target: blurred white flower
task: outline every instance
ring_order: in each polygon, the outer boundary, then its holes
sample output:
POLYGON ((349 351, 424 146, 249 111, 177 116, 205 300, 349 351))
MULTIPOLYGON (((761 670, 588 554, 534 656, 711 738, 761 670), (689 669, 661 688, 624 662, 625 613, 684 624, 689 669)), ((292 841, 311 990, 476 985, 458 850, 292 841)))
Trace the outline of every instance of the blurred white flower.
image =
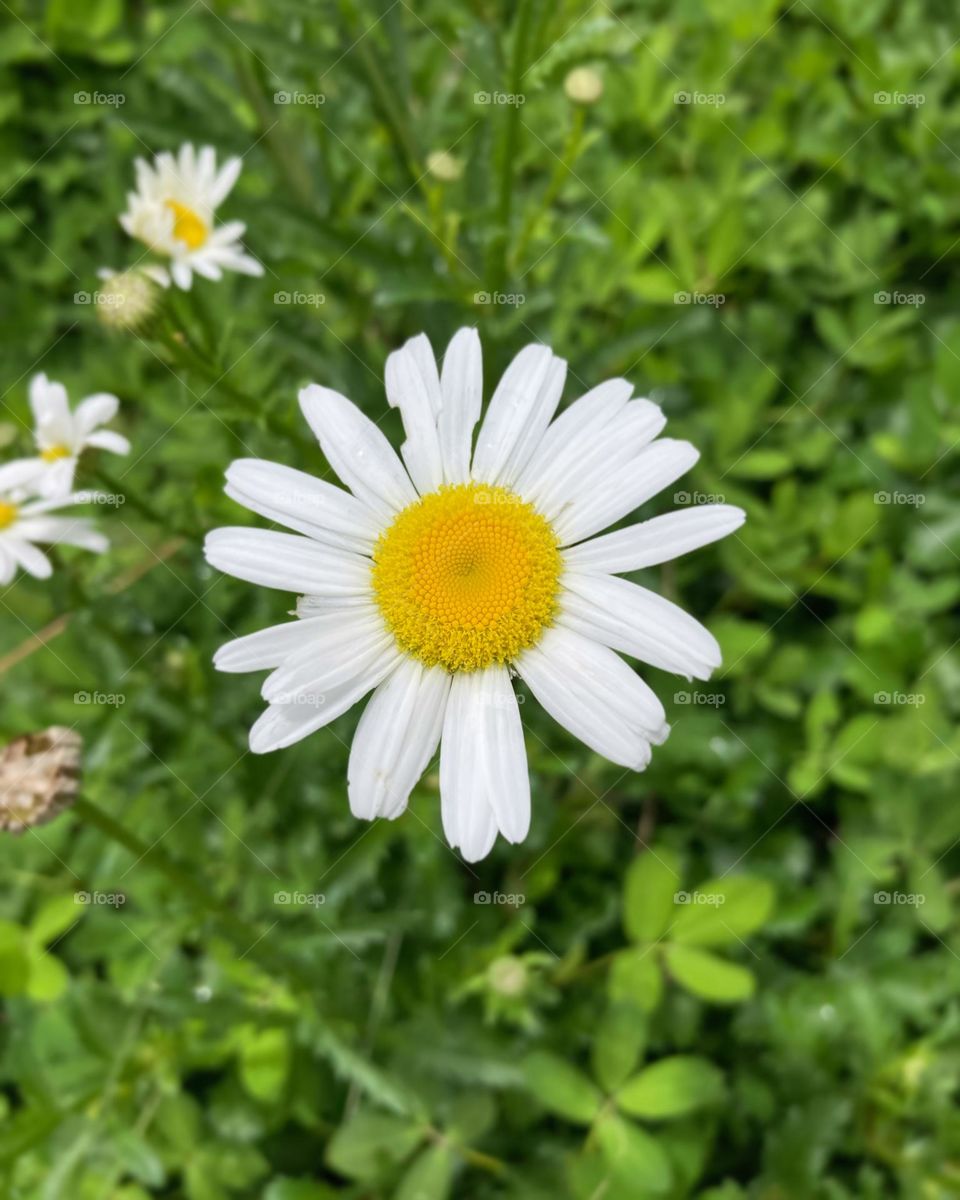
MULTIPOLYGON (((241 158, 230 158, 218 171, 214 148, 205 145, 198 153, 190 143, 182 145, 177 157, 166 151, 156 156, 152 165, 141 158, 135 160, 137 190, 128 194, 128 208, 119 220, 125 231, 170 261, 170 276, 181 289, 190 289, 194 272, 207 279, 220 280, 224 269, 255 276, 263 275, 263 266, 244 252, 239 240, 245 231, 244 222, 234 221, 218 226, 214 224, 215 211, 232 189, 241 171, 241 158)), ((167 287, 170 278, 162 270, 154 276, 167 287)))
POLYGON ((75 411, 71 411, 65 387, 40 373, 31 380, 29 397, 35 423, 35 438, 40 457, 32 460, 35 468, 34 489, 41 497, 58 498, 67 495, 72 489, 80 454, 87 448, 99 448, 112 453, 126 455, 130 449, 130 442, 117 432, 100 427, 115 417, 119 404, 118 397, 107 393, 94 394, 82 400, 75 411))
POLYGON ((19 460, 0 467, 0 586, 11 583, 19 566, 35 578, 44 579, 52 574, 52 563, 37 545, 71 545, 100 553, 108 548, 108 541, 88 519, 48 515, 56 510, 90 498, 89 494, 73 494, 52 498, 28 498, 35 484, 36 460, 19 460))
POLYGON ((250 731, 250 747, 257 754, 289 746, 335 719, 373 690, 351 746, 346 786, 353 813, 360 818, 396 818, 404 811, 414 785, 440 745, 441 818, 447 838, 469 862, 486 856, 499 833, 514 844, 526 838, 531 816, 530 783, 514 675, 519 675, 544 709, 592 750, 625 767, 642 771, 669 731, 662 703, 621 654, 685 676, 705 679, 720 663, 720 648, 711 633, 674 603, 618 576, 670 560, 731 533, 745 520, 743 510, 723 504, 704 505, 659 516, 598 537, 688 471, 699 455, 689 442, 659 437, 666 419, 656 404, 632 397, 631 383, 619 378, 598 385, 556 416, 567 366, 544 345, 529 345, 507 366, 473 441, 482 406, 481 344, 475 330, 463 329, 451 340, 440 371, 429 342, 422 334, 388 357, 386 400, 400 412, 406 436, 399 457, 377 425, 341 394, 314 384, 300 391, 301 408, 332 468, 350 491, 279 464, 251 459, 234 462, 227 472, 227 495, 293 533, 243 527, 218 529, 208 535, 205 550, 210 565, 251 583, 301 594, 297 620, 241 637, 218 650, 214 665, 228 672, 271 670, 261 692, 269 706, 250 731))

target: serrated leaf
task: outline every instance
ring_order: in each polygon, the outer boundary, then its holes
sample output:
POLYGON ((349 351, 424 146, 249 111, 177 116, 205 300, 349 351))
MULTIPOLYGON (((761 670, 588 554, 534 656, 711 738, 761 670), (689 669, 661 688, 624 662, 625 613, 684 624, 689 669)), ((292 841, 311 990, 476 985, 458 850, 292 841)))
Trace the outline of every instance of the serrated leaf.
POLYGON ((669 1160, 654 1136, 614 1113, 608 1113, 597 1123, 596 1136, 609 1166, 617 1180, 628 1184, 638 1192, 665 1192, 672 1182, 672 1172, 669 1160))
POLYGON ((588 1124, 592 1122, 604 1101, 602 1095, 594 1083, 578 1069, 557 1056, 541 1050, 530 1055, 524 1060, 524 1072, 528 1088, 548 1110, 576 1123, 588 1124))
POLYGON ((745 876, 734 876, 708 881, 689 894, 687 901, 676 917, 670 932, 670 941, 678 944, 702 946, 724 945, 735 942, 763 925, 770 915, 773 906, 774 894, 771 884, 766 880, 745 876))
POLYGON ((716 1003, 733 1003, 749 999, 755 991, 756 981, 751 971, 737 964, 732 963, 699 948, 680 945, 670 945, 665 948, 664 955, 667 967, 674 979, 682 986, 700 998, 716 1003))
POLYGON ((715 1103, 723 1095, 723 1076, 717 1067, 707 1060, 696 1056, 678 1055, 663 1059, 646 1068, 622 1087, 615 1097, 618 1107, 632 1115, 649 1118, 669 1118, 682 1116, 715 1103))
POLYGON ((674 897, 682 883, 678 857, 671 851, 661 848, 654 850, 646 850, 631 863, 626 876, 624 891, 624 927, 628 937, 635 941, 645 942, 654 941, 662 935, 675 917, 674 897))

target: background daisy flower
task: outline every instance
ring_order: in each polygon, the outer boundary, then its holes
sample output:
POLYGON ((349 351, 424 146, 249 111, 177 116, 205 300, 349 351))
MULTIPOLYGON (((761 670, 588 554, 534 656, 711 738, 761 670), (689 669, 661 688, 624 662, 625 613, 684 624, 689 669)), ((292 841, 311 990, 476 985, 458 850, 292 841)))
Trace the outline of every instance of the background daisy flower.
POLYGON ((85 518, 50 515, 55 511, 89 498, 89 494, 79 493, 50 498, 31 498, 28 489, 35 477, 34 460, 18 460, 0 468, 0 586, 11 583, 19 566, 34 578, 47 579, 52 573, 52 563, 38 545, 70 545, 100 553, 108 548, 108 539, 85 518))
MULTIPOLYGON (((242 163, 239 157, 230 158, 218 171, 215 150, 207 145, 197 152, 191 143, 182 146, 176 157, 166 152, 157 155, 152 165, 141 158, 135 160, 136 190, 128 194, 128 208, 119 220, 125 231, 170 261, 169 275, 181 289, 190 289, 194 272, 208 279, 219 280, 225 269, 255 276, 263 275, 263 266, 244 251, 239 240, 245 231, 245 224, 237 220, 215 227, 215 211, 232 189, 241 171, 242 163)), ((167 284, 169 278, 155 273, 155 277, 167 284)))
POLYGON ((406 436, 399 458, 375 424, 342 395, 314 384, 300 392, 301 408, 345 490, 278 464, 242 459, 227 471, 227 494, 293 533, 229 527, 211 532, 205 545, 209 563, 239 579, 301 594, 297 620, 241 638, 221 648, 214 663, 224 671, 272 670, 261 691, 269 706, 251 730, 250 748, 261 753, 290 745, 330 722, 374 690, 354 737, 348 771, 350 807, 359 818, 398 817, 439 743, 442 820, 447 839, 470 862, 487 855, 499 831, 510 843, 524 840, 530 824, 530 787, 519 709, 511 677, 518 673, 547 712, 593 750, 638 772, 669 732, 660 700, 619 654, 689 677, 704 679, 720 664, 720 649, 711 633, 670 601, 618 575, 666 561, 722 537, 744 522, 742 509, 720 504, 679 511, 597 537, 689 470, 699 455, 688 442, 658 437, 666 422, 661 410, 620 378, 598 385, 555 418, 567 366, 544 345, 529 345, 514 358, 494 392, 473 447, 482 394, 481 347, 476 331, 464 328, 453 338, 439 372, 429 341, 422 334, 388 357, 386 399, 401 415, 406 436))
POLYGON ((86 448, 96 448, 120 455, 129 454, 130 444, 127 438, 117 432, 101 427, 116 416, 119 405, 118 397, 108 393, 98 393, 81 400, 75 411, 71 410, 66 390, 63 384, 50 380, 41 372, 30 381, 29 400, 35 423, 35 441, 41 456, 34 461, 36 465, 35 489, 40 495, 53 498, 64 497, 71 492, 80 455, 86 448))

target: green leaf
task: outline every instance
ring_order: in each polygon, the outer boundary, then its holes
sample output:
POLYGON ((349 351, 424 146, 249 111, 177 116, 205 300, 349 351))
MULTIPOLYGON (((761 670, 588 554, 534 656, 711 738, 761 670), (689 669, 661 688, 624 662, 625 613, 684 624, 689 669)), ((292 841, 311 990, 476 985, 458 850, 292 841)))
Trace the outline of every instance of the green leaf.
POLYGON ((263 1200, 336 1200, 336 1196, 342 1196, 342 1192, 338 1192, 324 1184, 308 1179, 274 1178, 266 1188, 263 1195, 263 1200))
POLYGON ((614 1092, 635 1068, 647 1035, 646 1018, 637 1005, 621 1003, 609 1006, 597 1030, 592 1049, 592 1063, 595 1076, 607 1093, 614 1092))
POLYGON ((266 1029, 248 1028, 240 1047, 240 1076, 245 1089, 256 1099, 269 1103, 277 1100, 284 1090, 289 1070, 291 1050, 287 1030, 281 1027, 266 1029))
POLYGON ((602 1104, 603 1097, 596 1085, 583 1073, 557 1056, 545 1051, 530 1054, 524 1062, 524 1072, 529 1089, 548 1110, 576 1123, 589 1124, 593 1121, 602 1104))
POLYGON ((365 1182, 376 1181, 386 1168, 398 1164, 410 1155, 423 1138, 424 1131, 421 1125, 393 1115, 361 1111, 356 1114, 337 1130, 327 1145, 326 1162, 332 1169, 349 1178, 365 1182))
POLYGON ((689 991, 701 998, 716 1003, 733 1003, 749 999, 754 993, 756 981, 752 973, 747 969, 701 949, 680 945, 667 946, 664 953, 666 965, 674 979, 689 991))
POLYGON ((736 941, 760 927, 768 918, 772 909, 774 896, 773 888, 766 880, 745 876, 736 876, 706 882, 696 891, 688 893, 687 901, 677 916, 670 932, 670 940, 679 944, 703 946, 724 945, 736 941))
POLYGON ((671 851, 662 848, 643 852, 631 863, 626 875, 624 898, 624 927, 628 937, 635 941, 646 942, 657 940, 669 926, 675 915, 674 897, 681 883, 681 873, 677 856, 671 851))
POLYGON ((670 1162, 654 1136, 614 1113, 608 1113, 597 1123, 596 1135, 608 1164, 617 1180, 631 1185, 636 1191, 664 1192, 670 1187, 672 1176, 670 1162))
POLYGON ((23 929, 12 922, 0 920, 0 995, 12 996, 22 994, 27 988, 29 976, 29 962, 27 941, 23 929))
POLYGON ((455 1164, 454 1153, 448 1145, 440 1144, 429 1147, 421 1152, 409 1168, 394 1196, 394 1200, 445 1200, 450 1192, 455 1164))
POLYGON ((77 903, 73 892, 65 895, 50 898, 41 906, 32 921, 28 932, 30 938, 38 944, 45 945, 58 938, 80 920, 86 911, 85 907, 77 903))
POLYGON ((723 1075, 709 1060, 693 1056, 678 1055, 661 1060, 642 1071, 622 1087, 616 1097, 617 1104, 631 1115, 649 1118, 666 1118, 682 1116, 715 1103, 723 1094, 723 1075))
POLYGON ((628 949, 616 955, 611 966, 608 983, 608 994, 612 1002, 631 1002, 648 1014, 655 1010, 661 998, 663 989, 663 978, 660 965, 652 948, 628 949))

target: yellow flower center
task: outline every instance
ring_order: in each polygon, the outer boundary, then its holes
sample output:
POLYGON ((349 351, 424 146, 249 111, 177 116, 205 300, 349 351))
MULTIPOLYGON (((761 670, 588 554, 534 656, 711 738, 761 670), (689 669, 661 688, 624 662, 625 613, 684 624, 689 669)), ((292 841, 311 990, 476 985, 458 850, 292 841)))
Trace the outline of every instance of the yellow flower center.
POLYGON ((45 462, 53 462, 71 456, 71 450, 62 444, 58 444, 42 450, 41 457, 45 462))
POLYGON ((165 202, 167 207, 174 214, 174 236, 179 240, 185 243, 190 250, 195 250, 204 244, 207 239, 208 231, 206 224, 196 212, 175 200, 170 199, 165 202))
POLYGON ((0 500, 0 530, 10 527, 16 519, 18 514, 18 506, 12 503, 0 500))
POLYGON ((557 539, 549 524, 531 506, 506 489, 475 483, 445 486, 404 509, 377 541, 373 557, 373 585, 377 603, 400 648, 428 665, 440 665, 450 672, 478 670, 496 663, 507 663, 537 641, 553 617, 561 563, 557 539))

